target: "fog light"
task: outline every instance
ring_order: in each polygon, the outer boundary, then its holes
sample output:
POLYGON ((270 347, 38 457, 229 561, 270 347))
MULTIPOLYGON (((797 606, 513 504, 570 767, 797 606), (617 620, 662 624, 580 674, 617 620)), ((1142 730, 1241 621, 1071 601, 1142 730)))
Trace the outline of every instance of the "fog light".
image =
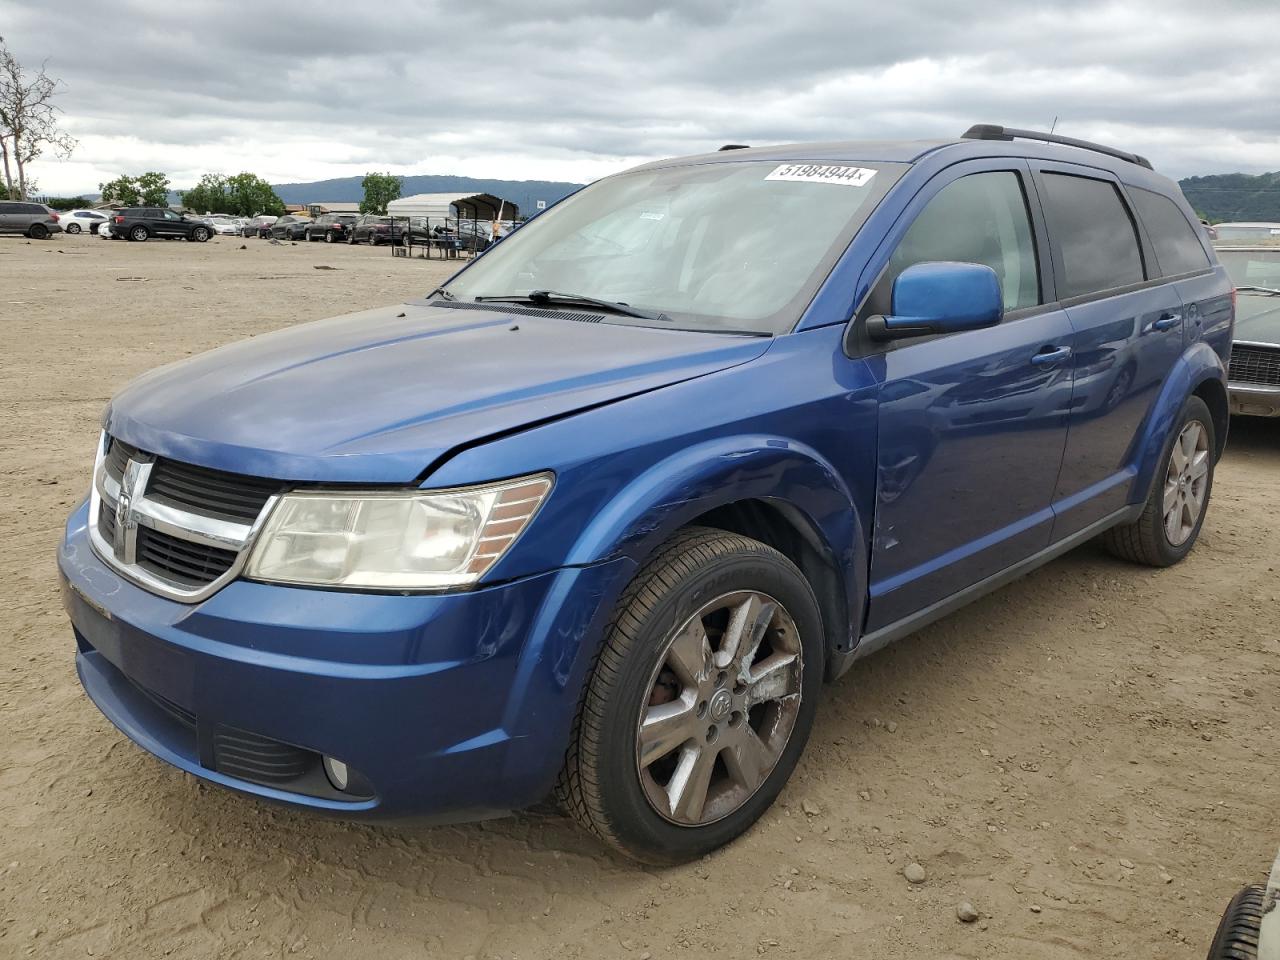
POLYGON ((327 777, 334 788, 340 791, 345 791, 349 783, 349 773, 347 765, 343 762, 330 757, 326 756, 323 759, 323 767, 327 777))

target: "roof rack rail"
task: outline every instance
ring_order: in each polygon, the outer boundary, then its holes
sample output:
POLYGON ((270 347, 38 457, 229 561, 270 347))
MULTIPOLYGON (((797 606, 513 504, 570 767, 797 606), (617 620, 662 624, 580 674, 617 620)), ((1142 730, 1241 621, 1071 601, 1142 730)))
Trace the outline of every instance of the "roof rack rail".
POLYGON ((730 143, 732 144, 726 144, 718 148, 718 152, 743 149, 750 149, 749 145, 730 143))
POLYGON ((1024 139, 1071 146, 1100 153, 1122 160, 1142 166, 1148 169, 1153 169, 1151 162, 1143 156, 1092 142, 1050 133, 1033 131, 988 124, 978 124, 969 128, 962 136, 967 139, 1010 141, 1016 139, 1024 139))

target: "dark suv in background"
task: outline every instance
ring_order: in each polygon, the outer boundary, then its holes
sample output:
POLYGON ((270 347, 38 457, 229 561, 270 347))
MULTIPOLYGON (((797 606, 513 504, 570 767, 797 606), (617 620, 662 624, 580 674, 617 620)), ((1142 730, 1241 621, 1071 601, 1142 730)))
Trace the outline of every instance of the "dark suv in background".
POLYGON ((360 217, 351 225, 348 240, 351 244, 366 242, 375 245, 401 242, 404 231, 404 222, 395 222, 392 217, 380 215, 366 215, 360 217))
POLYGON ((271 237, 284 240, 299 240, 304 238, 306 229, 311 221, 307 218, 290 215, 280 217, 271 225, 269 233, 271 237))
POLYGON ((318 241, 322 239, 326 242, 346 241, 354 224, 359 217, 355 214, 323 214, 312 221, 305 227, 304 232, 305 239, 309 241, 318 241))
POLYGON ((167 208, 145 207, 119 209, 111 219, 111 228, 113 236, 126 238, 131 241, 145 241, 153 237, 167 239, 181 238, 189 241, 206 242, 213 234, 212 228, 205 222, 191 218, 167 208))
POLYGON ((34 239, 43 239, 54 233, 62 232, 58 214, 44 204, 22 201, 0 201, 0 234, 21 234, 34 239))

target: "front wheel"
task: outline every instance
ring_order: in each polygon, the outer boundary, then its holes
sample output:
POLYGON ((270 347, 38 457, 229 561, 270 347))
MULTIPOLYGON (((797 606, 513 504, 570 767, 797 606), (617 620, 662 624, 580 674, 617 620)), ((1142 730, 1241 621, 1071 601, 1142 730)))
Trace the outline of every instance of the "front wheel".
POLYGON ((82 232, 82 227, 76 223, 70 223, 66 228, 66 233, 71 234, 78 234, 82 232))
POLYGON ((739 836, 766 811, 790 777, 810 732, 823 670, 822 626, 814 594, 801 572, 778 551, 754 540, 714 529, 692 528, 669 541, 637 576, 620 600, 582 699, 557 791, 558 799, 583 827, 628 856, 653 864, 675 863, 699 857, 739 836))
POLYGON ((202 227, 196 227, 191 234, 191 239, 196 242, 203 243, 208 241, 210 234, 209 229, 202 227))
POLYGON ((1104 536, 1104 544, 1114 554, 1129 561, 1157 567, 1171 566, 1189 553, 1199 536, 1210 500, 1217 452, 1214 422, 1207 405, 1195 395, 1185 401, 1171 436, 1164 449, 1161 464, 1142 513, 1134 523, 1112 528, 1104 536))

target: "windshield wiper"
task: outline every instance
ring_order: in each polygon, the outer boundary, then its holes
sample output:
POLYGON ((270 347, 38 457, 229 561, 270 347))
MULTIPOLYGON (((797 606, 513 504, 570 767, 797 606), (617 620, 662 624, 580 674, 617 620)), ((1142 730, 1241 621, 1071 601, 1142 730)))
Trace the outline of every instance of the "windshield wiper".
POLYGON ((660 312, 648 311, 632 307, 626 303, 606 300, 583 295, 546 290, 534 290, 525 294, 513 295, 478 296, 474 298, 475 302, 502 303, 532 303, 540 305, 559 303, 575 305, 592 306, 618 314, 642 319, 670 321, 670 317, 660 312))
POLYGON ((1240 285, 1235 288, 1236 290, 1251 293, 1256 293, 1273 296, 1280 296, 1280 289, 1254 285, 1240 285))

